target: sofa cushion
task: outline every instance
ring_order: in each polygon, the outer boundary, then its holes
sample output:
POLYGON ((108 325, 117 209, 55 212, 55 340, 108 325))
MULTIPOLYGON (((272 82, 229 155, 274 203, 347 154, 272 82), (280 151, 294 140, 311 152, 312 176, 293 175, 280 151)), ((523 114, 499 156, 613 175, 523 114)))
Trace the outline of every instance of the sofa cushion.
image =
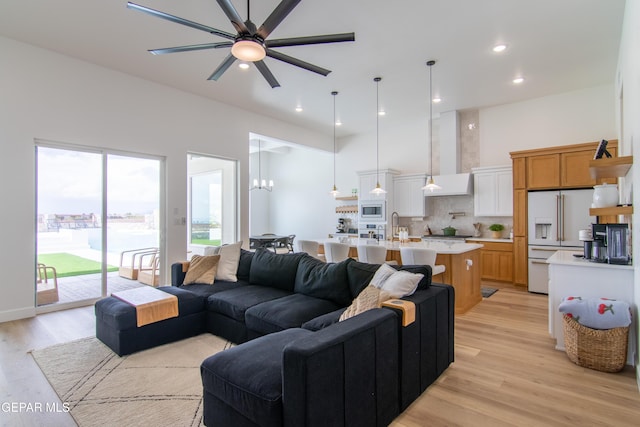
POLYGON ((245 315, 245 322, 247 327, 251 330, 260 334, 268 334, 291 328, 299 327, 304 323, 320 315, 335 311, 341 307, 331 301, 308 296, 301 294, 292 294, 288 296, 259 304, 247 309, 245 315))
POLYGON ((351 289, 352 299, 356 298, 370 283, 376 272, 379 269, 380 265, 376 264, 371 264, 354 261, 354 262, 348 264, 347 269, 350 291, 351 289))
POLYGON ((291 293, 282 289, 272 288, 264 286, 248 285, 213 294, 206 300, 206 309, 209 311, 219 313, 244 323, 245 319, 245 311, 252 306, 268 301, 290 295, 291 293))
POLYGON ((241 249, 240 253, 240 257, 237 271, 236 275, 239 281, 244 281, 248 282, 250 275, 250 269, 252 261, 254 254, 254 252, 249 251, 241 249))
POLYGON ((252 260, 250 270, 250 283, 252 284, 265 286, 282 289, 288 291, 293 292, 295 284, 295 280, 299 262, 304 257, 309 256, 305 253, 300 253, 276 254, 265 249, 257 249, 252 260))
POLYGON ((242 281, 233 282, 223 281, 218 281, 216 280, 213 285, 199 284, 198 283, 186 285, 181 285, 180 288, 182 289, 204 297, 205 299, 214 294, 248 285, 248 282, 242 281))
MULTIPOLYGON (((96 302, 95 307, 95 312, 97 319, 115 330, 120 330, 137 329, 137 319, 135 307, 128 303, 114 297, 107 297, 96 302)), ((192 314, 204 311, 204 298, 194 293, 172 286, 158 287, 159 291, 160 290, 176 296, 178 299, 178 307, 179 317, 183 317, 192 314)), ((210 285, 201 285, 205 287, 210 285)))
MULTIPOLYGON (((282 425, 282 355, 285 346, 299 338, 312 334, 310 331, 301 329, 291 329, 275 334, 264 336, 218 353, 204 360, 201 366, 201 373, 204 390, 217 398, 251 421, 253 425, 275 426, 282 425)), ((214 423, 216 420, 206 420, 207 423, 214 423)))
POLYGON ((348 263, 355 262, 350 258, 338 263, 330 263, 328 264, 310 256, 302 258, 299 263, 295 280, 294 292, 309 296, 329 300, 339 305, 344 306, 349 305, 352 299, 347 272, 348 263))

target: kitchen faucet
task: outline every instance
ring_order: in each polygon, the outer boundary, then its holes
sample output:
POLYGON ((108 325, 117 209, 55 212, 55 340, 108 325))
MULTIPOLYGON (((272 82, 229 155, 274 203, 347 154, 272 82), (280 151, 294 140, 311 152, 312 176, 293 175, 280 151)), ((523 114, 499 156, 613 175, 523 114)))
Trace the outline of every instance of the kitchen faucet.
POLYGON ((399 214, 395 211, 394 211, 391 216, 391 224, 392 228, 391 230, 392 234, 391 239, 393 242, 393 239, 397 233, 398 230, 397 229, 399 225, 399 214), (398 219, 397 220, 398 224, 395 224, 394 221, 394 217, 398 219))

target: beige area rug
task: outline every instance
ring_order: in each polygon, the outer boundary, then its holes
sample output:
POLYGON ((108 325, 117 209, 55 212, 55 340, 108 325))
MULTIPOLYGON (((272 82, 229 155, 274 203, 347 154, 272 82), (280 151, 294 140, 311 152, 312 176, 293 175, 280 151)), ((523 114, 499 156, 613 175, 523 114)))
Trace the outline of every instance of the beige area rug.
POLYGON ((199 367, 206 357, 233 346, 231 342, 209 334, 203 334, 195 337, 125 356, 120 358, 95 337, 87 338, 30 352, 63 403, 69 404, 71 414, 79 426, 137 426, 141 425, 156 426, 202 426, 202 385, 199 367))

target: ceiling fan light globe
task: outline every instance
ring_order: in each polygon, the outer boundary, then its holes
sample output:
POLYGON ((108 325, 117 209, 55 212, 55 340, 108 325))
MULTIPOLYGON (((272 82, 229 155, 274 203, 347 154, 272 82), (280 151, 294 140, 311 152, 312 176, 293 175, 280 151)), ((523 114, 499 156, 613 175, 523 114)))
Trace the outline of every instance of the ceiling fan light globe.
POLYGON ((263 59, 266 55, 266 51, 264 47, 259 43, 253 40, 237 40, 233 45, 231 49, 233 56, 242 61, 253 62, 259 61, 263 59))

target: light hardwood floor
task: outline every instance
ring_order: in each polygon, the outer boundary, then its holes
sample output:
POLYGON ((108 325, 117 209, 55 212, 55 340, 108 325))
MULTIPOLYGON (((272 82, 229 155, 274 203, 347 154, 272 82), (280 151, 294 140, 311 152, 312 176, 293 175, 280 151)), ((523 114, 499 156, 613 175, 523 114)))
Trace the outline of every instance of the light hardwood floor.
MULTIPOLYGON (((484 300, 467 313, 456 317, 455 331, 455 363, 402 414, 393 423, 393 427, 436 426, 564 426, 573 425, 640 426, 640 395, 637 388, 634 370, 629 367, 617 374, 604 373, 579 367, 570 362, 563 352, 556 351, 547 331, 547 297, 528 293, 521 288, 495 283, 482 284, 500 288, 496 294, 484 300)), ((0 324, 0 384, 3 402, 60 402, 27 351, 93 335, 95 326, 92 306, 60 312, 44 314, 34 318, 0 324)), ((1 411, 0 424, 10 426, 71 426, 76 425, 67 413, 34 413, 14 414, 1 411)))

